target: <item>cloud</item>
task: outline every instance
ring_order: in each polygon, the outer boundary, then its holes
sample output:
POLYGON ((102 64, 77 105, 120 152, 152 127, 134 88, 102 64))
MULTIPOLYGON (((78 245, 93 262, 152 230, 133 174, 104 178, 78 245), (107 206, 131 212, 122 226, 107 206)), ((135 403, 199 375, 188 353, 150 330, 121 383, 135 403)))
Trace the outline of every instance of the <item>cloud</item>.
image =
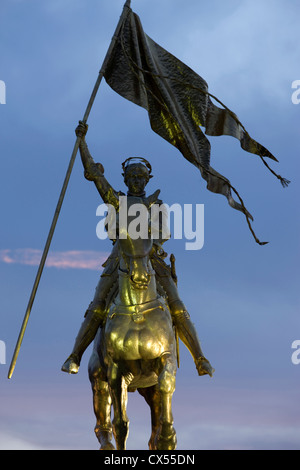
POLYGON ((227 97, 228 103, 249 104, 253 102, 253 98, 261 102, 261 96, 271 100, 279 100, 284 104, 293 78, 297 79, 297 72, 295 64, 299 62, 299 52, 293 45, 295 41, 295 25, 296 17, 294 7, 290 4, 290 8, 286 9, 286 3, 281 0, 274 0, 271 8, 268 2, 244 0, 235 8, 231 9, 213 24, 208 23, 206 29, 193 27, 188 34, 184 44, 186 59, 190 64, 198 64, 199 71, 203 72, 203 78, 207 79, 213 94, 213 88, 227 97), (199 47, 194 46, 204 44, 199 55, 199 47))
POLYGON ((220 449, 227 450, 295 450, 299 449, 299 426, 287 426, 283 425, 273 426, 265 426, 260 423, 257 426, 253 425, 233 425, 227 424, 201 425, 192 425, 184 430, 182 436, 183 440, 187 443, 190 448, 195 449, 199 448, 199 442, 202 449, 211 450, 216 450, 220 449))
POLYGON ((30 443, 23 439, 4 433, 0 433, 0 450, 40 450, 42 449, 38 446, 34 444, 30 443))
MULTIPOLYGON (((60 269, 86 269, 99 271, 108 254, 103 252, 74 250, 72 251, 65 251, 49 252, 45 265, 47 267, 52 267, 60 269)), ((22 249, 4 249, 0 250, 0 261, 7 264, 18 264, 32 266, 38 266, 40 262, 42 254, 41 250, 29 248, 22 249)))

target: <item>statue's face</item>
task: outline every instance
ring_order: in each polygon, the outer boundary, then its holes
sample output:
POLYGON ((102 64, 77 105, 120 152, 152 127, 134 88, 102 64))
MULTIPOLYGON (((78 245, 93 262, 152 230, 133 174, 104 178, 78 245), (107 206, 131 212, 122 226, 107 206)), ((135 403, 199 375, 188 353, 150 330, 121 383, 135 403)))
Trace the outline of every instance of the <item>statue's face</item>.
POLYGON ((132 165, 130 169, 126 171, 126 181, 125 181, 130 193, 138 195, 143 193, 146 186, 148 182, 148 176, 147 171, 143 165, 132 165))

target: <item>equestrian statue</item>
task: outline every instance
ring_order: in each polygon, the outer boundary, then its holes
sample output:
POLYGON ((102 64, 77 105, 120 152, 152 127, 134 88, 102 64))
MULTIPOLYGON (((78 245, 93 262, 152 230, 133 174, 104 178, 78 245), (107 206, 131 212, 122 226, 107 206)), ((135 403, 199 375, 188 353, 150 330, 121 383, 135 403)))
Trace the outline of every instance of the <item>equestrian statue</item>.
MULTIPOLYGON (((103 271, 95 291, 95 295, 86 312, 72 351, 62 367, 62 371, 73 374, 78 372, 82 356, 89 345, 94 341, 94 345, 88 368, 93 392, 93 402, 96 421, 95 432, 101 446, 100 450, 113 450, 112 435, 118 450, 125 450, 129 427, 129 422, 126 411, 128 392, 138 391, 145 399, 151 410, 152 433, 148 445, 150 450, 174 450, 177 444, 176 432, 173 426, 172 403, 172 396, 174 392, 178 362, 178 336, 192 354, 199 375, 213 375, 214 370, 203 354, 195 327, 185 306, 179 296, 173 254, 170 258, 171 266, 166 263, 167 254, 161 245, 168 240, 160 224, 155 237, 133 237, 127 226, 119 224, 120 201, 124 193, 115 191, 104 176, 104 169, 101 163, 95 163, 89 151, 85 138, 88 128, 81 120, 75 131, 80 140, 79 148, 86 178, 94 183, 104 203, 116 210, 116 228, 112 251, 109 257, 103 265, 103 271), (114 415, 111 422, 111 407, 114 415)), ((149 214, 149 226, 151 215, 151 208, 154 204, 163 205, 162 201, 158 198, 160 190, 149 196, 145 195, 145 188, 151 176, 151 164, 143 158, 128 158, 123 164, 124 181, 128 189, 127 196, 128 218, 132 205, 137 204, 145 206, 149 214)))

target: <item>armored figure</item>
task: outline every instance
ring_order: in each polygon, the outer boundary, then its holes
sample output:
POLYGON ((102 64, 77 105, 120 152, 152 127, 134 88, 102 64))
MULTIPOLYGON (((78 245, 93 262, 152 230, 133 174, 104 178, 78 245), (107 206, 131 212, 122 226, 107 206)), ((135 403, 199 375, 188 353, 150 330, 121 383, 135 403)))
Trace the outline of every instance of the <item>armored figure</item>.
MULTIPOLYGON (((151 255, 151 263, 154 270, 158 288, 166 299, 176 331, 179 337, 191 353, 199 375, 212 375, 214 371, 209 362, 203 355, 197 333, 186 308, 179 296, 174 271, 165 261, 167 255, 161 245, 167 240, 162 238, 160 233, 154 241, 153 249, 151 255)), ((105 324, 107 312, 118 283, 119 256, 118 251, 118 234, 113 242, 113 248, 109 257, 103 265, 103 271, 96 289, 94 299, 90 304, 85 314, 84 320, 79 331, 71 354, 62 366, 62 371, 73 374, 78 372, 82 355, 93 340, 99 328, 105 324)), ((158 198, 160 191, 156 191, 153 195, 146 197, 145 188, 151 176, 151 166, 147 160, 141 158, 137 159, 128 158, 123 164, 123 171, 124 181, 128 189, 127 196, 128 204, 140 203, 146 206, 148 211, 154 203, 161 205, 162 201, 158 198)), ((85 178, 94 183, 104 203, 113 206, 118 214, 120 206, 120 197, 125 194, 115 191, 104 176, 104 169, 101 163, 95 163, 89 151, 85 138, 88 126, 80 121, 75 134, 81 138, 79 147, 84 170, 85 178)))

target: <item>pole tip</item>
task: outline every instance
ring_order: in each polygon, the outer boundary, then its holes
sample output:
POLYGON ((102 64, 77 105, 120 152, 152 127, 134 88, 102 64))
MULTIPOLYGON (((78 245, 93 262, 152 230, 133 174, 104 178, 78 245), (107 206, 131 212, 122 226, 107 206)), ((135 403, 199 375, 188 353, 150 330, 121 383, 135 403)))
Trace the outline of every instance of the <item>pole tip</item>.
POLYGON ((8 373, 8 377, 6 378, 11 379, 12 376, 14 371, 15 365, 13 362, 10 366, 9 372, 8 373))

